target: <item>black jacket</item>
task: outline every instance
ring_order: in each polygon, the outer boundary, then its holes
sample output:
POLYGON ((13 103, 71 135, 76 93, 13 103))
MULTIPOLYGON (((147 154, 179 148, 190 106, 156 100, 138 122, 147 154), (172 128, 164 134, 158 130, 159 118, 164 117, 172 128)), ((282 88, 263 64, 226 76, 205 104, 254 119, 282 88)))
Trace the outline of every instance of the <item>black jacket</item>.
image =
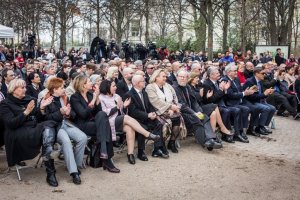
POLYGON ((90 101, 91 102, 93 98, 93 94, 90 92, 87 93, 88 102, 85 101, 85 100, 80 93, 76 92, 71 96, 70 101, 71 107, 74 111, 76 115, 74 122, 81 130, 85 130, 86 126, 86 122, 93 120, 94 120, 95 115, 100 111, 103 109, 101 109, 101 105, 99 102, 99 105, 95 105, 94 108, 90 108, 88 105, 90 101))
MULTIPOLYGON (((262 100, 260 99, 265 99, 267 96, 262 92, 263 93, 259 93, 259 91, 255 92, 254 94, 246 96, 245 99, 252 103, 258 103, 262 100)), ((254 76, 251 78, 247 79, 244 85, 243 84, 243 88, 244 90, 249 87, 249 88, 255 85, 257 86, 258 84, 254 76)), ((262 90, 263 91, 264 91, 263 89, 263 85, 260 80, 260 82, 259 83, 262 90)))
POLYGON ((128 86, 124 79, 120 80, 122 81, 118 81, 117 86, 117 88, 116 93, 124 100, 125 95, 129 90, 128 86))
POLYGON ((241 104, 243 100, 244 95, 243 94, 243 90, 239 79, 237 78, 231 81, 231 79, 227 76, 223 79, 231 82, 231 84, 228 90, 227 89, 227 94, 225 100, 225 104, 228 106, 232 106, 241 104))
POLYGON ((210 103, 218 104, 220 106, 225 106, 224 99, 226 94, 225 93, 225 92, 217 88, 216 87, 210 79, 206 79, 203 84, 204 90, 203 100, 205 104, 210 103), (213 94, 210 98, 206 98, 208 90, 209 91, 213 90, 213 94))
POLYGON ((41 84, 40 87, 37 89, 36 89, 31 85, 27 85, 27 87, 26 94, 37 99, 38 99, 38 95, 44 88, 41 84))
POLYGON ((128 108, 128 115, 129 115, 134 118, 141 123, 143 123, 143 124, 147 122, 149 118, 148 117, 148 113, 153 112, 155 112, 155 109, 150 102, 147 93, 143 90, 142 89, 142 93, 144 101, 144 107, 141 100, 141 99, 139 95, 133 87, 127 94, 127 95, 131 97, 131 102, 128 108))

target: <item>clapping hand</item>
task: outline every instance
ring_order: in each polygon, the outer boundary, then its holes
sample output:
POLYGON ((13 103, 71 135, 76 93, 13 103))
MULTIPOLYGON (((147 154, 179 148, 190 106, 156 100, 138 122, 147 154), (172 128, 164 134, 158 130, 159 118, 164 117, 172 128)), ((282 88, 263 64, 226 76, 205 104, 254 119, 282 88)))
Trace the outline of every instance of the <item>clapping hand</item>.
POLYGON ((35 104, 34 100, 31 100, 27 106, 24 112, 25 115, 29 115, 35 107, 35 104))
POLYGON ((210 91, 207 91, 206 97, 208 98, 212 97, 213 93, 213 90, 208 90, 210 91))
POLYGON ((124 102, 124 104, 123 104, 126 109, 130 104, 131 102, 131 98, 127 98, 124 102))
POLYGON ((48 97, 47 99, 43 98, 40 105, 40 109, 43 109, 47 106, 52 103, 53 99, 53 96, 48 97))

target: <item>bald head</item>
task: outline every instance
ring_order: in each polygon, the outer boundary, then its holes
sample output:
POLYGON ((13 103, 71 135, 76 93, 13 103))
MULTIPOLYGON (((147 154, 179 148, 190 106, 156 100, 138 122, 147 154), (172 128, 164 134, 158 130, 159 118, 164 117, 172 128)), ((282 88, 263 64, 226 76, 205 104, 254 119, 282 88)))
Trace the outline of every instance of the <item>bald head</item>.
POLYGON ((142 90, 145 86, 145 81, 143 76, 141 75, 134 75, 132 78, 132 83, 133 87, 139 90, 142 90))
POLYGON ((172 64, 172 68, 173 72, 177 72, 180 68, 181 65, 180 62, 177 61, 172 64))

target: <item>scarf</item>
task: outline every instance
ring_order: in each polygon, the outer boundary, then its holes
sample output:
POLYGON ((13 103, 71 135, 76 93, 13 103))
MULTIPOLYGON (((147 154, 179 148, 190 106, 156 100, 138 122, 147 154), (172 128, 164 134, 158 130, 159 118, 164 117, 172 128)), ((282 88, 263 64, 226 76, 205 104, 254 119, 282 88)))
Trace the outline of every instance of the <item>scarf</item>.
POLYGON ((160 98, 163 102, 164 101, 168 103, 173 103, 174 99, 172 92, 168 85, 169 84, 164 84, 163 87, 163 91, 161 90, 157 84, 154 84, 159 100, 160 98))

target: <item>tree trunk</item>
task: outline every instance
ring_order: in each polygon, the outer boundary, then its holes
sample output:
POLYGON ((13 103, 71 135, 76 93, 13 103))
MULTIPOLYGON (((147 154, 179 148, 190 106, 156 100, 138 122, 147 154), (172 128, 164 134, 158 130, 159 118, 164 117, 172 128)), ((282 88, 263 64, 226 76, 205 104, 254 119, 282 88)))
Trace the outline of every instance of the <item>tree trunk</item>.
POLYGON ((278 39, 277 29, 275 17, 275 4, 274 0, 269 0, 270 5, 269 10, 270 13, 269 14, 268 19, 270 35, 271 41, 271 45, 277 45, 278 39))
POLYGON ((208 41, 207 45, 208 59, 211 60, 212 60, 213 56, 213 14, 212 1, 210 0, 208 0, 207 3, 208 17, 207 15, 208 21, 207 20, 208 28, 208 41))
POLYGON ((242 0, 241 3, 242 4, 241 7, 241 27, 240 29, 241 33, 240 31, 241 43, 241 49, 244 54, 245 52, 246 42, 245 29, 246 23, 245 25, 246 21, 246 0, 242 0))
MULTIPOLYGON (((204 17, 199 13, 200 15, 198 18, 198 11, 195 6, 192 6, 193 10, 194 25, 194 29, 196 38, 196 50, 205 50, 206 37, 207 37, 206 31, 207 27, 204 17)), ((206 6, 203 2, 201 6, 201 9, 205 10, 206 13, 206 6)))
POLYGON ((96 7, 97 17, 96 23, 97 31, 97 36, 101 37, 100 36, 100 0, 97 0, 97 5, 96 3, 97 9, 96 7))
POLYGON ((230 6, 229 4, 229 0, 225 0, 224 5, 224 9, 223 9, 224 15, 223 30, 222 41, 222 45, 223 53, 227 48, 228 50, 227 41, 228 34, 229 18, 229 10, 230 6))
POLYGON ((148 44, 149 40, 149 1, 147 0, 145 0, 145 14, 144 12, 145 20, 145 43, 148 44))

